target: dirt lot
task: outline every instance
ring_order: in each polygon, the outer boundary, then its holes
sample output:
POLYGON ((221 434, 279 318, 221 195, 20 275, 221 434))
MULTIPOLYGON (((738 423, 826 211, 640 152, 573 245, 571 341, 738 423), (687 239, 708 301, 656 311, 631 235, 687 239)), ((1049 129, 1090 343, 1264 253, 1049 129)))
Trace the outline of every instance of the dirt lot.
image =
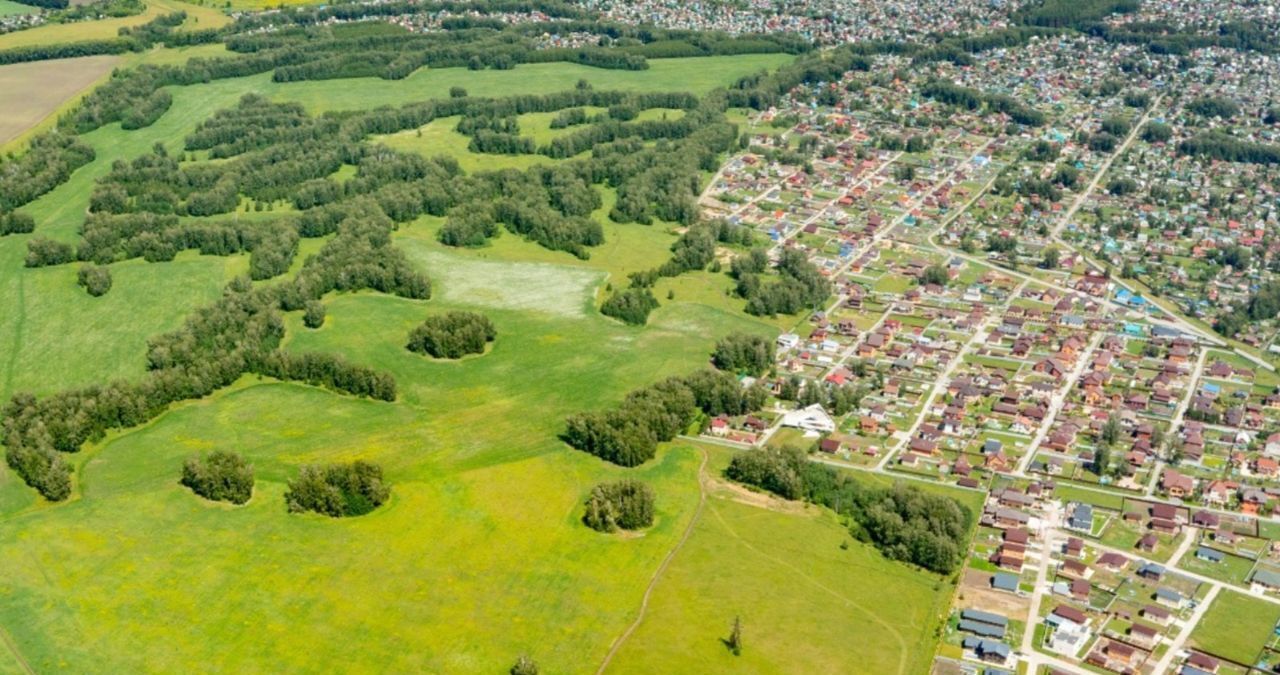
POLYGON ((0 66, 0 92, 6 92, 0 99, 0 144, 4 144, 38 123, 56 110, 65 101, 83 90, 108 73, 121 59, 117 56, 92 56, 70 59, 62 59, 0 66))
POLYGON ((964 609, 974 608, 994 612, 1013 619, 1025 621, 1029 611, 1029 600, 1006 592, 990 589, 990 573, 971 569, 966 571, 959 594, 957 606, 964 609))

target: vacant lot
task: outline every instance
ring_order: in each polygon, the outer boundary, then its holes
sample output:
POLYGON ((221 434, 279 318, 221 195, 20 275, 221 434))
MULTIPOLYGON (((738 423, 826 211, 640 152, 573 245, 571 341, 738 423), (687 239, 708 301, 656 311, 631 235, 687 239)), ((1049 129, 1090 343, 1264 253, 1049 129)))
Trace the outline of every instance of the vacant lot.
POLYGON ((1252 664, 1262 651, 1280 618, 1280 606, 1233 591, 1223 591, 1216 599, 1192 634, 1192 641, 1195 647, 1215 655, 1241 663, 1252 664))
POLYGON ((54 112, 67 100, 105 76, 122 60, 120 56, 103 56, 64 59, 0 66, 0 91, 7 92, 0 100, 0 146, 18 136, 54 112))

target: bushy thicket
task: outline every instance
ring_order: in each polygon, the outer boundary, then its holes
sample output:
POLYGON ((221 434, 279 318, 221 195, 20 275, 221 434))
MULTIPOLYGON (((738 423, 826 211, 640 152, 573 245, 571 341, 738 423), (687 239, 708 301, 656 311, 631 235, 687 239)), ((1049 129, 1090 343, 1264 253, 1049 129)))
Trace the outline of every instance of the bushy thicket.
POLYGON ((109 267, 98 265, 88 264, 81 267, 77 274, 77 282, 90 296, 99 297, 106 294, 112 287, 112 279, 109 267))
POLYGON ((641 326, 645 324, 650 313, 660 305, 649 288, 645 287, 632 287, 613 292, 604 302, 601 307, 601 313, 631 325, 641 326))
POLYGON ((215 450, 207 455, 188 458, 183 466, 180 483, 202 497, 214 501, 225 501, 237 504, 247 503, 252 495, 254 480, 253 470, 240 455, 229 451, 215 450))
POLYGON ((410 351, 428 354, 437 358, 457 359, 469 354, 483 353, 488 343, 496 339, 496 329, 488 318, 478 313, 463 311, 452 311, 444 314, 431 316, 411 331, 407 346, 410 351))
POLYGON ((654 508, 655 496, 652 488, 642 481, 631 479, 624 479, 616 482, 601 483, 594 486, 585 504, 585 512, 582 520, 588 527, 603 532, 613 532, 619 529, 628 530, 638 530, 652 525, 654 518, 654 508))
POLYGON ((758 376, 772 368, 774 359, 774 350, 772 341, 761 335, 736 333, 727 336, 716 343, 712 356, 712 361, 716 368, 725 371, 758 376))
POLYGON ((28 214, 17 212, 11 212, 9 213, 0 213, 0 236, 15 234, 30 233, 35 231, 35 221, 33 217, 28 214))
POLYGON ((908 562, 938 573, 948 574, 959 568, 963 562, 972 514, 955 500, 931 494, 900 482, 888 488, 878 488, 865 485, 826 465, 808 461, 803 450, 787 447, 747 451, 735 455, 725 473, 730 479, 766 490, 787 499, 807 501, 830 508, 851 519, 854 534, 875 544, 887 557, 908 562))
POLYGON ((333 517, 349 517, 367 514, 385 502, 390 497, 390 487, 384 483, 381 466, 360 459, 348 464, 312 465, 303 466, 298 476, 289 481, 285 499, 290 512, 310 511, 333 517))
POLYGON ((568 418, 563 438, 572 447, 622 466, 637 466, 654 457, 658 443, 672 440, 694 422, 699 415, 742 415, 759 409, 767 398, 767 393, 759 386, 744 388, 733 375, 713 370, 704 370, 685 377, 672 377, 647 387, 632 391, 617 408, 605 412, 576 414, 568 418))

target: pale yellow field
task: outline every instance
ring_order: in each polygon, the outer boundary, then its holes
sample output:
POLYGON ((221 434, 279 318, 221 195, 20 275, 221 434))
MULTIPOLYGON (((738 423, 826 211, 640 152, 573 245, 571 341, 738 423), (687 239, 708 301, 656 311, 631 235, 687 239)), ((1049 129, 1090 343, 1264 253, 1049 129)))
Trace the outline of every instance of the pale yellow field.
POLYGON ((199 6, 175 0, 148 0, 146 12, 135 16, 63 24, 49 25, 0 35, 0 50, 36 45, 116 38, 120 28, 142 25, 161 15, 184 10, 189 17, 183 27, 191 29, 216 28, 229 23, 230 18, 217 9, 199 6))
POLYGON ((103 55, 69 59, 62 59, 0 66, 0 91, 14 93, 13 97, 6 95, 0 106, 0 145, 12 140, 54 113, 66 100, 91 86, 109 73, 123 59, 118 56, 103 55))

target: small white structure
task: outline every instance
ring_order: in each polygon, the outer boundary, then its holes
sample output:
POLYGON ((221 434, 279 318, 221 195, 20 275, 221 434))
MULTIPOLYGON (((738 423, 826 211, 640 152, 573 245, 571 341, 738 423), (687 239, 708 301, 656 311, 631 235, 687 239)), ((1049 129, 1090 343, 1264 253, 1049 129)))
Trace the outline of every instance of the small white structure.
POLYGON ((793 333, 785 333, 778 336, 777 341, 776 341, 779 348, 784 351, 789 350, 797 346, 800 341, 800 337, 793 333))
POLYGON ((802 429, 809 432, 828 433, 835 431, 836 423, 820 404, 814 404, 804 408, 786 413, 782 420, 782 426, 802 429))

